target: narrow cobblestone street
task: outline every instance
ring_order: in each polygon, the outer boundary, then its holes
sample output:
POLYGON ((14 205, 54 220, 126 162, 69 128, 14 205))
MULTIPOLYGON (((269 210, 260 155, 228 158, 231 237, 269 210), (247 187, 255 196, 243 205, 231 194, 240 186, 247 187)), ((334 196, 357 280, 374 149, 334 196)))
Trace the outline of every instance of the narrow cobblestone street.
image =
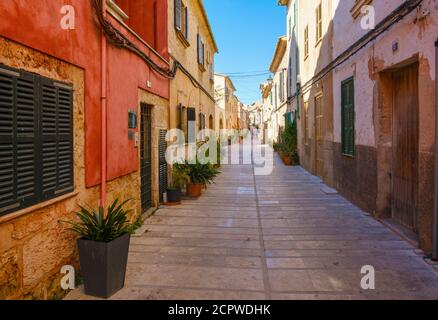
MULTIPOLYGON (((423 258, 414 247, 324 185, 319 179, 310 175, 300 167, 286 167, 276 158, 273 174, 266 176, 255 176, 253 165, 228 165, 221 168, 222 174, 199 200, 186 200, 181 206, 160 208, 132 240, 127 273, 126 287, 112 299, 353 299, 438 299, 438 273, 423 258), (365 265, 374 266, 376 273, 376 290, 366 291, 361 289, 361 268, 365 265)), ((79 289, 69 295, 68 299, 86 299, 79 289)))

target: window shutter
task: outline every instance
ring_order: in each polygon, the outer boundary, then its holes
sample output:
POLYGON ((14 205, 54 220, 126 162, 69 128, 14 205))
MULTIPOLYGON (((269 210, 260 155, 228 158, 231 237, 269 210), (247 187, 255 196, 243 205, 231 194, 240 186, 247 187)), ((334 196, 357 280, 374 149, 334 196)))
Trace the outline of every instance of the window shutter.
POLYGON ((182 18, 181 20, 182 14, 182 0, 175 0, 174 6, 175 24, 175 28, 180 31, 182 30, 182 18))
POLYGON ((6 214, 73 190, 73 133, 72 104, 73 96, 71 88, 62 84, 57 84, 50 80, 34 74, 11 68, 0 66, 0 215, 6 214))
POLYGON ((197 48, 198 64, 201 64, 201 38, 199 34, 197 36, 197 48))
POLYGON ((280 96, 280 100, 282 103, 283 99, 283 95, 284 81, 284 74, 282 70, 280 73, 280 93, 279 91, 280 96))
POLYGON ((187 132, 186 136, 187 140, 189 143, 197 141, 196 140, 196 109, 194 108, 187 108, 187 132), (191 126, 190 124, 191 122, 191 126))
POLYGON ((37 122, 36 115, 36 85, 34 75, 24 72, 16 72, 2 67, 0 73, 0 215, 4 214, 35 203, 38 199, 35 167, 36 163, 36 135, 37 122))
POLYGON ((177 118, 178 124, 177 122, 178 129, 182 130, 182 105, 180 104, 178 104, 177 109, 177 118))
POLYGON ((204 67, 205 63, 205 45, 201 37, 201 46, 202 44, 201 49, 202 47, 201 63, 204 67))
POLYGON ((168 185, 168 176, 167 167, 166 156, 167 142, 166 140, 167 130, 163 129, 160 129, 159 132, 159 184, 160 198, 160 202, 163 202, 163 195, 166 191, 166 189, 168 185))
POLYGON ((60 194, 68 192, 73 190, 73 152, 72 119, 72 90, 45 78, 41 78, 41 142, 42 146, 41 150, 42 154, 42 187, 43 199, 48 199, 60 194))
POLYGON ((37 134, 38 109, 36 105, 36 95, 37 89, 34 75, 27 73, 22 73, 20 77, 16 79, 16 124, 15 128, 16 132, 15 138, 16 174, 16 195, 21 207, 27 206, 36 202, 38 198, 37 188, 36 173, 37 158, 38 150, 37 134))
POLYGON ((196 109, 194 108, 187 108, 187 120, 190 121, 196 121, 196 109))
POLYGON ((347 155, 354 155, 355 151, 355 121, 354 98, 354 79, 349 79, 342 84, 342 152, 347 155))
POLYGON ((189 26, 188 11, 188 7, 185 7, 184 9, 185 13, 184 11, 185 27, 185 33, 184 35, 186 39, 188 39, 189 33, 189 26))
POLYGON ((198 39, 197 42, 198 60, 198 64, 203 65, 204 65, 204 61, 205 59, 204 55, 205 51, 205 46, 203 42, 202 37, 200 34, 198 34, 197 39, 198 39))
POLYGON ((7 210, 8 208, 14 208, 19 206, 15 193, 16 185, 14 172, 15 164, 15 158, 14 145, 13 141, 15 136, 14 127, 15 110, 14 105, 14 80, 12 76, 0 73, 0 207, 1 209, 0 214, 7 210))

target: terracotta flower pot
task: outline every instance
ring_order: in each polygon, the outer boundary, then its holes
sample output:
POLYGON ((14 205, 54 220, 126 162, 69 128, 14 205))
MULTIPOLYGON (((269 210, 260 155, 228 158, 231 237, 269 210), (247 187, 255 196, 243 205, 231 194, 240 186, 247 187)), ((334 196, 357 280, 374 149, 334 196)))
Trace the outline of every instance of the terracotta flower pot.
POLYGON ((293 160, 292 156, 286 155, 284 156, 283 157, 283 161, 286 166, 292 166, 293 164, 293 160))
POLYGON ((187 195, 188 197, 197 198, 201 196, 202 194, 203 184, 199 184, 199 183, 197 184, 187 184, 187 195))

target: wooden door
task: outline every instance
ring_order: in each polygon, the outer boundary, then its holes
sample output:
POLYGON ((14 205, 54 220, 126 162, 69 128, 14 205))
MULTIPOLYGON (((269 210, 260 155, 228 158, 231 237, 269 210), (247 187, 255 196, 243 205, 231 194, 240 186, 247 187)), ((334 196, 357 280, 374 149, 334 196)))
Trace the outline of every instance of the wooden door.
POLYGON ((151 141, 152 137, 151 132, 152 132, 151 127, 151 106, 145 104, 141 104, 141 148, 140 152, 141 196, 141 201, 143 213, 152 207, 152 168, 151 164, 152 160, 151 153, 151 141))
POLYGON ((394 90, 393 105, 393 156, 392 160, 393 164, 392 169, 392 213, 393 219, 402 225, 414 231, 417 231, 417 209, 418 175, 418 153, 419 127, 418 104, 418 64, 414 64, 397 71, 393 73, 393 86, 394 90))
POLYGON ((324 144, 324 138, 323 115, 323 110, 322 95, 320 95, 315 98, 315 145, 316 143, 315 149, 316 173, 319 177, 323 177, 324 163, 324 150, 323 152, 324 144))

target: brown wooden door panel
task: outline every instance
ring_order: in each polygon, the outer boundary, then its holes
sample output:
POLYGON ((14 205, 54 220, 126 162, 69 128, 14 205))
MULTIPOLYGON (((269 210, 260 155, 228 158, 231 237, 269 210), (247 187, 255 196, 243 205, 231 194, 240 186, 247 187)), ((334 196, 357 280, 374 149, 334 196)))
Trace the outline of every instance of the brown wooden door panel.
POLYGON ((418 142, 419 138, 418 97, 418 64, 414 64, 393 73, 394 94, 393 125, 393 165, 392 184, 393 182, 392 213, 393 219, 404 226, 416 231, 417 227, 417 203, 418 181, 418 142))
POLYGON ((324 149, 324 128, 323 124, 324 120, 323 115, 323 108, 322 95, 320 95, 315 98, 315 130, 316 156, 315 154, 316 162, 316 173, 319 177, 323 177, 324 163, 324 153, 323 155, 324 149))

